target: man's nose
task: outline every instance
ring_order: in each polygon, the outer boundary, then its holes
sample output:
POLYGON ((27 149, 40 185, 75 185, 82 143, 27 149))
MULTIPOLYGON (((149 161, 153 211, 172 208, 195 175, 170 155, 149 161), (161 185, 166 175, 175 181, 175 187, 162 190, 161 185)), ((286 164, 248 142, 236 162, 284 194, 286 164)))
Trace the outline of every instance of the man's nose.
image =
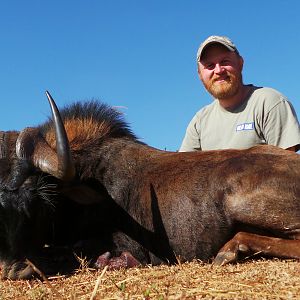
POLYGON ((224 71, 224 67, 218 63, 215 65, 215 69, 214 72, 217 73, 222 73, 224 71))

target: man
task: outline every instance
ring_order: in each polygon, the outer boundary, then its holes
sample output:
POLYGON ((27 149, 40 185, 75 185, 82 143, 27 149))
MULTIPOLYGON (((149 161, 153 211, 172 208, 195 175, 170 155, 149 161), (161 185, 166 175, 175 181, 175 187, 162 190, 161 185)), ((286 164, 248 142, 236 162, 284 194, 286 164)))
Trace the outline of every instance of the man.
POLYGON ((210 36, 200 46, 197 53, 198 74, 206 90, 214 97, 214 101, 200 110, 193 118, 187 128, 186 133, 179 151, 190 151, 234 148, 239 149, 247 148, 259 144, 270 144, 297 152, 300 148, 300 129, 296 114, 293 107, 287 98, 274 89, 244 84, 242 78, 243 60, 234 44, 229 38, 221 36, 210 36))

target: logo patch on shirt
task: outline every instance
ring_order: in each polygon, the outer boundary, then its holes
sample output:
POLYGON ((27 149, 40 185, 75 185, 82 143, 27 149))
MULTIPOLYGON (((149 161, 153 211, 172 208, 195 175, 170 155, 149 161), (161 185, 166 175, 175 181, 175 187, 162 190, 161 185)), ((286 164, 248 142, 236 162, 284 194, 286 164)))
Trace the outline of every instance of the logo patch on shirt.
POLYGON ((246 123, 238 124, 236 127, 236 131, 237 131, 253 130, 254 128, 254 122, 249 122, 251 123, 246 123))

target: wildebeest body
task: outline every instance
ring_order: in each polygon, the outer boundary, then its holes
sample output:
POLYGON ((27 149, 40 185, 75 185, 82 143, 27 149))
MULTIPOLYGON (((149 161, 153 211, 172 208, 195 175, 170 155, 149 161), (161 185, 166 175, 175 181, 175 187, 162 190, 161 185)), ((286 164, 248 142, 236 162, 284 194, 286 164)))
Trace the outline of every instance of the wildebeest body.
POLYGON ((104 138, 95 153, 86 148, 85 157, 89 157, 90 161, 78 160, 85 163, 80 169, 88 171, 81 174, 81 180, 90 176, 99 178, 113 200, 125 210, 145 231, 136 226, 129 226, 123 219, 118 226, 126 233, 131 236, 162 260, 175 261, 174 254, 188 260, 196 257, 204 259, 214 256, 224 243, 242 228, 248 231, 263 233, 267 235, 289 238, 297 237, 299 226, 299 155, 269 146, 258 146, 248 150, 235 150, 182 153, 174 153, 157 150, 140 143, 133 138, 126 136, 104 138), (95 166, 94 161, 100 162, 95 166))
MULTIPOLYGON (((28 278, 32 269, 22 273, 11 270, 12 261, 23 261, 24 257, 35 258, 38 251, 48 240, 55 246, 80 240, 98 238, 100 242, 95 251, 116 249, 116 256, 123 250, 128 250, 143 263, 177 262, 197 258, 205 260, 217 256, 215 261, 220 264, 235 260, 238 252, 249 253, 256 251, 275 256, 300 258, 299 236, 300 222, 299 155, 271 146, 259 146, 244 150, 230 150, 183 153, 161 151, 138 141, 118 112, 111 108, 96 102, 90 102, 83 104, 77 103, 61 111, 76 175, 70 180, 63 180, 46 174, 56 160, 40 157, 39 147, 46 141, 46 152, 55 151, 57 137, 51 120, 40 126, 37 131, 16 135, 7 148, 11 152, 1 158, 1 215, 0 238, 11 243, 9 247, 0 246, 0 257, 8 267, 7 278, 28 278), (39 178, 43 179, 47 187, 53 192, 43 197, 41 193, 36 193, 39 178), (18 248, 19 238, 23 241, 24 248, 18 248), (15 206, 12 214, 6 203, 15 206), (7 188, 14 183, 13 192, 7 188), (58 228, 53 234, 53 224, 58 228), (17 155, 13 153, 17 143, 17 155), (11 219, 16 220, 17 226, 12 223, 11 219), (20 233, 13 229, 21 227, 20 233), (9 232, 13 232, 13 238, 9 237, 9 232), (242 231, 247 233, 234 235, 242 231)), ((9 144, 2 140, 1 148, 9 144)))
MULTIPOLYGON (((119 204, 140 224, 155 236, 152 245, 153 252, 164 241, 176 255, 185 260, 189 260, 193 258, 207 259, 215 255, 222 246, 241 228, 247 228, 247 231, 263 233, 267 235, 289 238, 296 237, 299 229, 300 211, 299 167, 299 156, 274 147, 260 146, 247 150, 233 150, 187 153, 171 153, 158 150, 132 142, 118 140, 110 143, 111 149, 118 149, 114 156, 106 146, 99 159, 106 167, 102 172, 104 184, 112 198, 119 204)), ((147 249, 152 249, 148 244, 147 249)), ((169 255, 168 260, 173 260, 169 255)))

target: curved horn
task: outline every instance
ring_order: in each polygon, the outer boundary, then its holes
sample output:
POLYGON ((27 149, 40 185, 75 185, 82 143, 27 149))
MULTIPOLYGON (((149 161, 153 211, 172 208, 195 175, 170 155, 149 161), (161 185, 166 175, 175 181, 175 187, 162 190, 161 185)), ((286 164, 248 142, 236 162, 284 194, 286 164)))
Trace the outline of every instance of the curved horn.
POLYGON ((53 99, 47 90, 46 93, 51 109, 55 129, 56 141, 56 146, 57 158, 58 162, 57 169, 53 175, 56 177, 66 181, 73 179, 75 175, 75 168, 73 163, 68 139, 65 128, 58 109, 53 99))
POLYGON ((73 163, 68 140, 66 132, 57 107, 49 92, 46 92, 51 108, 54 123, 56 140, 56 152, 48 145, 38 128, 26 128, 22 131, 20 133, 16 143, 16 153, 19 158, 24 159, 32 160, 33 164, 44 172, 48 173, 59 179, 66 181, 72 180, 75 175, 75 168, 73 163))

